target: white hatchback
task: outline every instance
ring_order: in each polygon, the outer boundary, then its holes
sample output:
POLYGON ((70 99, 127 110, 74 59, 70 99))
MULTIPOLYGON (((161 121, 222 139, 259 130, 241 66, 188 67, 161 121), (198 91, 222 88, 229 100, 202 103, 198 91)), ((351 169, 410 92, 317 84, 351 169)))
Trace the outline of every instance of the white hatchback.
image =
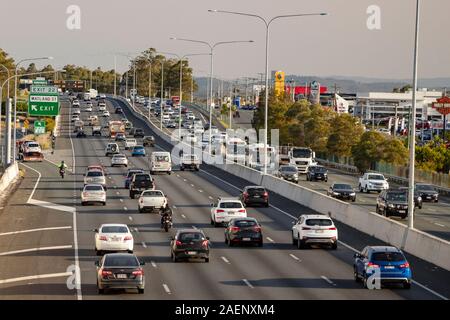
POLYGON ((101 255, 103 252, 107 251, 111 252, 125 251, 129 253, 133 253, 134 245, 134 240, 132 235, 127 225, 123 224, 102 224, 99 228, 94 230, 95 234, 95 250, 97 255, 101 255))
POLYGON ((100 184, 88 184, 86 185, 85 185, 81 194, 81 201, 83 206, 87 205, 88 204, 101 203, 103 206, 106 205, 106 192, 102 185, 100 184))
POLYGON ((247 217, 247 212, 245 208, 240 200, 235 198, 219 198, 216 204, 211 204, 211 225, 218 226, 219 224, 223 224, 227 223, 234 218, 247 217))
POLYGON ((312 244, 329 245, 333 250, 337 250, 338 232, 333 220, 329 217, 324 215, 302 215, 294 224, 292 228, 292 243, 300 249, 306 248, 307 246, 312 244))

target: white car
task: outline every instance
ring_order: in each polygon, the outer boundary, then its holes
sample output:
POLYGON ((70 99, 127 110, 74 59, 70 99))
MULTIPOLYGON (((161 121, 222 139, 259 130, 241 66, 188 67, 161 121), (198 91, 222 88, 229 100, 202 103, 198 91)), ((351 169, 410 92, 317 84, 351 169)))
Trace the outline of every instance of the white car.
POLYGON ((104 187, 106 187, 106 178, 103 171, 99 170, 90 170, 86 172, 84 178, 84 183, 85 185, 90 184, 99 184, 103 186, 104 187))
POLYGON ((127 150, 131 149, 136 146, 137 146, 137 140, 133 138, 128 138, 130 139, 126 139, 125 144, 125 149, 127 150))
POLYGON ((71 117, 71 122, 80 121, 80 119, 79 115, 75 114, 74 113, 71 117))
POLYGON ((80 115, 81 112, 80 109, 76 108, 77 109, 73 109, 72 112, 73 115, 80 115))
POLYGON ((110 117, 110 115, 109 111, 105 110, 104 110, 102 114, 103 117, 110 117))
POLYGON ((146 190, 141 193, 141 194, 138 200, 138 208, 139 214, 148 210, 153 212, 154 210, 161 211, 167 204, 167 199, 163 192, 159 190, 146 190))
POLYGON ((219 224, 223 224, 228 223, 231 219, 241 217, 247 217, 247 212, 245 208, 240 200, 235 198, 219 198, 215 204, 211 204, 211 225, 218 226, 219 224))
POLYGON ((118 166, 123 166, 127 167, 128 165, 128 160, 126 156, 127 155, 121 154, 114 154, 111 160, 111 167, 118 166))
POLYGON ((35 142, 31 141, 33 142, 29 142, 24 145, 24 149, 26 153, 35 152, 41 153, 42 151, 40 146, 39 143, 35 142))
POLYGON ((192 114, 187 114, 186 117, 187 120, 195 120, 196 119, 194 114, 190 113, 192 114))
POLYGON ((292 243, 300 249, 306 248, 308 245, 313 244, 329 245, 333 250, 337 250, 338 232, 336 227, 330 217, 323 215, 302 215, 295 223, 292 229, 292 243))
POLYGON ((99 107, 99 111, 104 112, 102 111, 106 111, 106 105, 104 104, 100 104, 99 107))
POLYGON ((106 205, 106 192, 102 185, 100 184, 86 184, 83 189, 81 195, 81 201, 83 206, 84 206, 91 203, 101 203, 103 206, 106 205))
POLYGON ((88 105, 87 105, 84 110, 84 111, 88 112, 92 112, 93 110, 92 106, 88 105))
POLYGON ((78 100, 74 100, 72 103, 72 107, 79 107, 80 106, 80 102, 78 100))
POLYGON ((106 99, 106 95, 104 94, 100 94, 100 99, 106 99))
POLYGON ((133 253, 134 245, 134 239, 127 225, 123 224, 102 224, 99 228, 94 230, 95 234, 95 247, 96 255, 101 255, 103 252, 108 251, 116 252, 121 251, 125 251, 129 253, 133 253))

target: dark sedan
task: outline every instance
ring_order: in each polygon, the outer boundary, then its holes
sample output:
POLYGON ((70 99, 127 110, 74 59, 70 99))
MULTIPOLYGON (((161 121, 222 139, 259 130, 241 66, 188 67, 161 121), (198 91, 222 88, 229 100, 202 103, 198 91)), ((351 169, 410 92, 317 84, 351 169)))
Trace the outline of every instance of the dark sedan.
POLYGON ((356 200, 356 194, 352 186, 348 184, 342 183, 333 183, 327 191, 327 195, 328 195, 335 198, 345 200, 350 200, 353 202, 357 201, 356 200))
POLYGON ((280 165, 277 175, 278 177, 283 179, 287 181, 292 181, 290 182, 298 183, 299 177, 298 173, 298 169, 296 166, 290 165, 282 165, 281 167, 280 165))
POLYGON ((309 181, 316 181, 321 180, 327 182, 328 180, 328 171, 325 167, 321 166, 309 166, 306 175, 306 180, 309 181))
POLYGON ((438 202, 439 194, 435 189, 433 185, 429 184, 416 183, 415 188, 422 198, 423 201, 436 202, 438 202))
POLYGON ((173 262, 177 262, 181 259, 188 259, 195 258, 204 259, 205 262, 209 262, 209 258, 210 246, 209 238, 204 235, 203 231, 196 229, 184 229, 178 231, 175 236, 171 240, 171 258, 173 262))
POLYGON ((101 260, 95 262, 97 275, 97 286, 99 294, 103 294, 106 289, 137 289, 140 294, 144 294, 145 282, 145 277, 143 268, 144 262, 140 262, 134 254, 122 253, 105 254, 101 260))
POLYGON ((78 131, 76 137, 79 138, 86 138, 86 134, 85 132, 81 130, 82 131, 78 131))
POLYGON ((225 243, 231 246, 238 244, 256 244, 260 247, 263 246, 263 238, 262 233, 261 226, 255 218, 236 218, 231 220, 225 230, 225 243))
POLYGON ((262 206, 269 207, 269 195, 267 191, 264 187, 258 186, 246 186, 243 190, 240 196, 240 199, 245 206, 249 206, 255 204, 264 205, 262 206))
MULTIPOLYGON (((417 208, 422 209, 423 201, 423 200, 419 192, 415 189, 414 192, 414 197, 415 207, 419 207, 417 208)), ((400 187, 399 190, 406 191, 404 192, 408 193, 408 187, 400 187)))

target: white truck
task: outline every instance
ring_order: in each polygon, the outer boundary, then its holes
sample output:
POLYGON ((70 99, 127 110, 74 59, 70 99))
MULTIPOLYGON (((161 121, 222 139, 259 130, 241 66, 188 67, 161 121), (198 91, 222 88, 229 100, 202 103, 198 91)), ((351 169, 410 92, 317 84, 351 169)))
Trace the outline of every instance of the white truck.
POLYGON ((200 161, 197 155, 193 154, 183 154, 181 158, 180 169, 182 171, 183 171, 188 168, 189 169, 197 171, 199 171, 200 165, 200 161))
POLYGON ((125 148, 126 150, 130 150, 131 149, 137 145, 137 140, 133 138, 127 138, 125 142, 125 148))
POLYGON ((159 190, 147 190, 142 192, 139 198, 138 203, 138 209, 139 213, 141 213, 145 211, 150 211, 152 212, 156 211, 160 211, 166 207, 167 203, 167 199, 163 192, 159 190))
POLYGON ((358 188, 360 192, 364 192, 368 193, 372 191, 376 191, 380 193, 382 190, 386 190, 389 189, 389 184, 387 180, 384 176, 384 175, 377 173, 372 173, 368 172, 370 173, 364 173, 359 179, 358 188))
POLYGON ((315 160, 315 153, 312 149, 305 147, 292 147, 289 152, 289 163, 292 165, 297 166, 298 170, 298 172, 302 174, 306 174, 307 171, 309 166, 313 165, 317 165, 316 161, 315 160))
POLYGON ((99 92, 95 89, 89 89, 88 92, 90 96, 90 99, 95 99, 97 97, 98 93, 99 92))

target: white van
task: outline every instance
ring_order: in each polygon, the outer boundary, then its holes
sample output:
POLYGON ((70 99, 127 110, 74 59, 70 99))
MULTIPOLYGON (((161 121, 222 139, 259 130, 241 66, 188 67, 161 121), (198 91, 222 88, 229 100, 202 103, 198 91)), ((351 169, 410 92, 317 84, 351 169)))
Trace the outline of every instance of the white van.
POLYGON ((167 172, 170 176, 172 168, 171 157, 171 156, 170 152, 154 152, 151 154, 150 161, 150 172, 152 175, 156 172, 167 172))

